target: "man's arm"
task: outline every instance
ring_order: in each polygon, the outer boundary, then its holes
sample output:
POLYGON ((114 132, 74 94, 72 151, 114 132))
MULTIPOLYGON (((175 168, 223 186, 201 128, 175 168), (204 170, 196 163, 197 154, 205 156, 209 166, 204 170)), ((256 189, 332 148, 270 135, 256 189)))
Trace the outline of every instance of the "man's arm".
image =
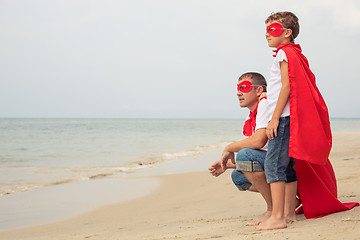
POLYGON ((268 139, 266 135, 266 128, 263 128, 256 130, 254 134, 251 136, 247 138, 237 142, 229 144, 227 147, 225 147, 224 151, 220 160, 221 162, 222 168, 225 172, 226 168, 226 165, 228 161, 228 156, 229 156, 234 153, 239 151, 244 148, 259 149, 261 149, 266 143, 268 139))
POLYGON ((237 142, 229 144, 225 149, 225 151, 232 152, 237 152, 243 148, 260 149, 265 145, 268 139, 267 140, 266 132, 266 128, 262 128, 255 131, 255 133, 247 138, 237 142))

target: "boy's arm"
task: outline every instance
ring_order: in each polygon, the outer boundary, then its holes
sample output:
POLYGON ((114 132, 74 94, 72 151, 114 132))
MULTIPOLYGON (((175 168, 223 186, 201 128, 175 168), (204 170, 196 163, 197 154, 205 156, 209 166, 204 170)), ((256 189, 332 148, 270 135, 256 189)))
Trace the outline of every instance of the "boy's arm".
POLYGON ((290 88, 288 70, 288 63, 285 61, 281 61, 280 64, 281 79, 282 85, 279 95, 278 99, 274 112, 266 130, 266 134, 267 136, 270 140, 274 138, 274 136, 277 136, 277 129, 281 115, 289 98, 290 92, 290 88))

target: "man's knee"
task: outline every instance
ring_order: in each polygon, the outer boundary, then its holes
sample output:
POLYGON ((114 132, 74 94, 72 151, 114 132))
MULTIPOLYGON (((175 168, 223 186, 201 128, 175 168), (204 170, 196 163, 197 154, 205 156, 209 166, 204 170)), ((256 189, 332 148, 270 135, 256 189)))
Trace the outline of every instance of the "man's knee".
POLYGON ((249 158, 251 155, 252 151, 255 151, 252 149, 248 148, 244 148, 240 150, 239 150, 236 156, 236 161, 247 161, 251 160, 249 158))
POLYGON ((240 150, 237 154, 236 159, 236 168, 238 171, 259 172, 263 172, 264 170, 264 166, 263 166, 266 154, 266 152, 264 151, 247 148, 245 148, 240 150))

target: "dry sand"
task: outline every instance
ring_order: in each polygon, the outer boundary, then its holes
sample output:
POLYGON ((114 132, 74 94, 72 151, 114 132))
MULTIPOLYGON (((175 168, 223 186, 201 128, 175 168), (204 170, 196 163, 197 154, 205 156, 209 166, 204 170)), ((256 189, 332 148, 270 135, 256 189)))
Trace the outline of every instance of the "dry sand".
MULTIPOLYGON (((265 205, 259 194, 247 192, 239 192, 232 184, 229 171, 217 178, 211 176, 207 171, 202 172, 160 176, 163 184, 150 194, 141 198, 101 208, 96 210, 68 220, 40 226, 0 232, 0 239, 34 239, 38 240, 77 239, 127 239, 131 240, 202 239, 262 239, 279 240, 283 239, 320 240, 360 239, 360 206, 348 211, 333 214, 322 218, 306 220, 302 215, 297 216, 299 221, 289 224, 287 229, 259 232, 252 226, 246 226, 246 223, 254 218, 265 210, 265 205)), ((340 201, 347 202, 360 201, 360 133, 334 133, 333 148, 330 158, 335 170, 338 181, 338 193, 340 201)), ((218 156, 214 156, 215 161, 218 156)))

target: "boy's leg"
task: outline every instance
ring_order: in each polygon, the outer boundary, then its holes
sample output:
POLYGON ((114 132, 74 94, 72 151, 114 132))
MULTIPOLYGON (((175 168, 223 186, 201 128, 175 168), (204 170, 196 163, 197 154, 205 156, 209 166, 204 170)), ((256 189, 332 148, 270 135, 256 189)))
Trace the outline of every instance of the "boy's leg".
POLYGON ((296 216, 295 209, 297 208, 298 204, 298 199, 296 198, 297 190, 297 178, 295 168, 295 159, 290 157, 290 161, 288 166, 286 170, 286 176, 287 180, 285 186, 285 213, 284 211, 286 221, 289 222, 296 221, 296 216))
POLYGON ((279 119, 279 123, 277 131, 277 136, 273 139, 269 140, 268 145, 268 150, 265 161, 265 171, 267 180, 270 184, 271 193, 272 199, 272 213, 270 217, 258 226, 257 230, 266 230, 277 229, 286 227, 286 221, 284 216, 285 200, 285 182, 287 179, 287 169, 290 161, 289 154, 290 121, 290 117, 282 117, 279 119))
POLYGON ((297 191, 297 182, 291 182, 285 184, 285 200, 284 215, 287 223, 288 222, 296 221, 296 215, 295 210, 297 206, 297 201, 296 197, 297 191))
POLYGON ((274 182, 270 183, 270 186, 272 198, 272 213, 270 217, 266 220, 260 223, 257 229, 258 230, 268 230, 285 228, 286 226, 286 221, 284 216, 285 194, 285 182, 283 181, 276 181, 278 182, 274 182))

